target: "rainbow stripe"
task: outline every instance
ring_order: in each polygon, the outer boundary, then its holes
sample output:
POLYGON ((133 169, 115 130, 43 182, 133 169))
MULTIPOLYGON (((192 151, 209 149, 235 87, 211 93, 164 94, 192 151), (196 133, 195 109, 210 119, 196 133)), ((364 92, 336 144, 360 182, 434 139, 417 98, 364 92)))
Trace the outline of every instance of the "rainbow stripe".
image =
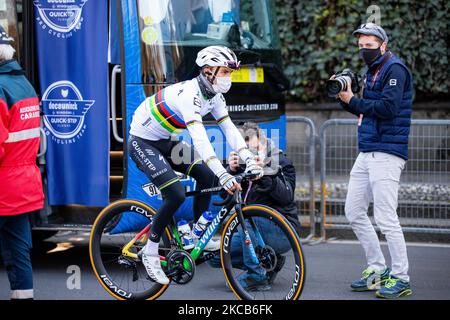
POLYGON ((198 159, 196 160, 189 166, 186 174, 189 175, 190 175, 190 172, 194 166, 195 165, 201 162, 202 160, 203 159, 198 159))
POLYGON ((216 119, 217 124, 221 124, 223 122, 230 117, 228 116, 230 115, 227 115, 223 117, 217 120, 216 119))
POLYGON ((154 95, 149 99, 150 109, 153 116, 158 122, 161 126, 171 133, 178 133, 185 129, 186 125, 182 119, 166 104, 164 97, 164 88, 154 95))
POLYGON ((163 184, 159 187, 159 190, 161 190, 176 182, 180 180, 178 177, 176 177, 172 179, 163 184))
POLYGON ((193 120, 188 122, 187 121, 186 126, 190 126, 196 124, 196 123, 201 124, 202 124, 202 122, 195 120, 193 120))

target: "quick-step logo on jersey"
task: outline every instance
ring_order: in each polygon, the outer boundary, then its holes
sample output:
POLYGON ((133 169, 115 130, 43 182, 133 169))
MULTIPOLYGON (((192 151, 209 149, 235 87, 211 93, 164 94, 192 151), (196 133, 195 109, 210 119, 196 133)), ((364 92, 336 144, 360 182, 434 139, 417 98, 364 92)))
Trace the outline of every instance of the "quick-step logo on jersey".
POLYGON ((67 38, 72 36, 73 32, 79 30, 83 21, 82 13, 82 9, 88 0, 34 0, 34 4, 38 11, 39 15, 36 19, 42 29, 47 31, 52 35, 58 38, 67 38))
POLYGON ((74 143, 83 136, 86 126, 84 122, 88 111, 95 102, 95 100, 85 100, 76 86, 71 81, 59 81, 50 85, 43 94, 41 102, 43 107, 44 115, 44 123, 47 136, 51 136, 52 140, 59 144, 69 144, 74 143))

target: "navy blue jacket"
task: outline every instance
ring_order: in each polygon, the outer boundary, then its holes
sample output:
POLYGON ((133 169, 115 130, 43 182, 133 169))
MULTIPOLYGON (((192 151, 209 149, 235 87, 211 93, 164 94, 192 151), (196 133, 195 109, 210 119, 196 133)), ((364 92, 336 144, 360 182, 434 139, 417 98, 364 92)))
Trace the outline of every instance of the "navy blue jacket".
POLYGON ((390 52, 386 52, 369 66, 364 81, 365 85, 362 99, 353 96, 348 105, 340 101, 344 109, 358 116, 363 115, 362 123, 358 129, 358 144, 360 152, 371 152, 376 151, 383 152, 395 155, 407 160, 408 158, 408 141, 410 130, 412 108, 413 88, 413 81, 411 73, 401 60, 390 52))

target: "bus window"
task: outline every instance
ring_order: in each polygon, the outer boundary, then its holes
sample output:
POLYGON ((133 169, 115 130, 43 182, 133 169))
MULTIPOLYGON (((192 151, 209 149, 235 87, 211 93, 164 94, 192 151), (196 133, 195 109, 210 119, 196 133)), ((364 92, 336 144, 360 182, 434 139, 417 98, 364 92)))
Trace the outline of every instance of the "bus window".
POLYGON ((196 71, 195 66, 187 66, 182 62, 195 60, 194 56, 197 51, 204 47, 212 45, 224 45, 230 47, 234 50, 244 49, 259 50, 278 50, 279 42, 275 31, 277 27, 272 24, 273 18, 273 2, 266 0, 136 0, 140 42, 142 83, 171 83, 190 78, 196 71))
POLYGON ((17 21, 16 0, 0 0, 0 25, 3 27, 10 37, 14 38, 14 41, 12 45, 16 51, 17 60, 20 60, 20 48, 19 33, 17 21))
POLYGON ((140 32, 144 43, 148 45, 159 44, 175 44, 185 46, 195 46, 202 47, 214 44, 259 49, 265 49, 272 48, 278 44, 271 22, 271 9, 266 0, 253 0, 249 1, 231 0, 138 0, 138 8, 140 20, 140 32))

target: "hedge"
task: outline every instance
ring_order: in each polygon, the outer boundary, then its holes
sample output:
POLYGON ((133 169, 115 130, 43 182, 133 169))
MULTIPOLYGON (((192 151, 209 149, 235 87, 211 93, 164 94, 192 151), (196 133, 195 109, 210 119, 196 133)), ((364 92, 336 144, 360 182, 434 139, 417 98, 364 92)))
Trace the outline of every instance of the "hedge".
POLYGON ((276 0, 278 23, 285 73, 291 80, 292 87, 289 93, 291 99, 302 102, 319 102, 328 100, 324 91, 325 81, 332 74, 348 67, 363 74, 364 65, 358 54, 357 41, 351 34, 361 23, 368 22, 368 18, 373 18, 373 12, 367 12, 369 6, 375 4, 379 9, 379 21, 389 36, 389 49, 400 57, 413 72, 416 100, 435 98, 449 100, 450 75, 449 58, 450 2, 446 0, 416 1, 381 1, 377 3, 351 0, 326 1, 316 0, 304 1, 296 0, 276 0))

